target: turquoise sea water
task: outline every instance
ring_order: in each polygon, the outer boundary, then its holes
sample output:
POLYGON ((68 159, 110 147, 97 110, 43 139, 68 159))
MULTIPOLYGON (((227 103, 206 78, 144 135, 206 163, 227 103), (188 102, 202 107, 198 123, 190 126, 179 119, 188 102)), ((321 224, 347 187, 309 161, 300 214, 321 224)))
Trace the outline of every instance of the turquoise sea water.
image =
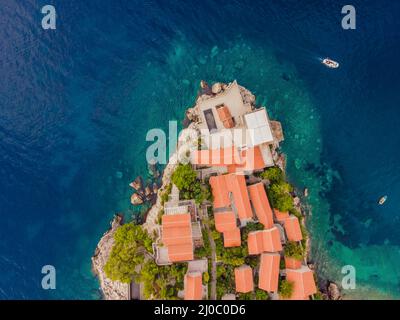
POLYGON ((400 197, 399 154, 399 111, 400 95, 397 65, 390 64, 399 56, 399 26, 395 14, 400 12, 398 4, 388 1, 381 5, 373 1, 354 1, 358 14, 358 31, 343 31, 340 26, 340 3, 333 1, 310 1, 306 4, 295 1, 240 1, 217 5, 212 1, 175 3, 159 1, 100 1, 83 3, 78 1, 54 1, 59 15, 58 29, 52 34, 40 29, 40 0, 21 3, 10 1, 0 9, 2 52, 0 56, 0 148, 0 199, 2 218, 0 232, 0 298, 29 298, 96 299, 100 297, 98 282, 91 273, 90 258, 114 213, 123 212, 126 218, 141 214, 146 208, 133 208, 129 201, 131 190, 127 185, 138 175, 150 179, 145 159, 147 130, 154 128, 167 129, 169 120, 182 121, 186 107, 193 106, 200 80, 229 82, 235 79, 257 96, 257 102, 267 107, 271 117, 282 122, 285 135, 283 148, 288 158, 288 178, 300 189, 309 187, 312 217, 308 219, 312 240, 312 251, 321 278, 341 280, 341 267, 350 263, 357 269, 357 290, 344 292, 349 297, 364 298, 399 297, 400 239, 397 232, 400 222, 397 201, 400 197), (52 263, 57 269, 57 290, 45 291, 40 288, 41 266, 52 263), (330 70, 320 65, 319 57, 330 56, 341 63, 339 70, 330 70), (375 202, 383 193, 389 196, 386 206, 378 207, 375 202))

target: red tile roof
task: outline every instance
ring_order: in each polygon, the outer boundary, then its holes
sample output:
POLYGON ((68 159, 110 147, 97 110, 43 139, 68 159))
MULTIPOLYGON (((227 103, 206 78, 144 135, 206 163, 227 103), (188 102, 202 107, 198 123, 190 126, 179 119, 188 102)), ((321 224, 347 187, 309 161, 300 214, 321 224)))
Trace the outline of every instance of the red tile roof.
POLYGON ((231 230, 223 232, 224 243, 224 247, 237 247, 241 245, 241 240, 240 229, 238 228, 236 228, 231 230))
POLYGON ((236 148, 232 146, 232 147, 223 148, 219 149, 195 150, 193 156, 192 163, 194 164, 206 166, 216 166, 216 167, 232 165, 240 163, 240 157, 238 152, 236 148))
POLYGON ((187 300, 201 300, 202 298, 203 293, 202 280, 202 274, 199 272, 190 272, 185 275, 184 282, 184 299, 187 300))
POLYGON ((237 228, 236 217, 233 211, 224 211, 222 212, 214 212, 215 223, 215 227, 217 231, 222 233, 223 232, 231 230, 237 228))
POLYGON ((273 228, 273 214, 265 190, 263 183, 258 183, 248 187, 251 202, 255 211, 257 217, 259 221, 263 224, 266 229, 273 228))
POLYGON ((230 165, 228 165, 228 172, 231 173, 247 171, 261 170, 266 166, 259 146, 249 148, 241 151, 240 154, 241 161, 230 165))
POLYGON ((261 255, 261 260, 259 274, 259 282, 258 286, 259 288, 269 292, 278 292, 278 286, 280 266, 280 255, 277 253, 265 253, 261 255))
POLYGON ((248 236, 248 251, 250 255, 259 254, 265 252, 277 252, 282 250, 282 247, 280 238, 280 234, 279 230, 275 227, 269 229, 257 231, 250 232, 248 236))
POLYGON ((229 207, 230 205, 230 200, 226 182, 225 178, 226 177, 222 175, 220 176, 211 176, 209 182, 212 190, 213 200, 213 204, 214 208, 220 208, 229 207))
POLYGON ((168 251, 168 257, 171 262, 186 261, 194 259, 193 246, 192 232, 191 219, 190 214, 175 214, 171 215, 162 215, 162 240, 163 244, 167 247, 168 251))
POLYGON ((289 218, 284 219, 284 227, 288 241, 300 241, 303 239, 299 222, 298 218, 296 216, 290 215, 289 218))
POLYGON ((300 260, 298 260, 292 257, 286 257, 286 255, 284 259, 285 261, 285 265, 286 269, 300 269, 302 266, 302 261, 300 260))
POLYGON ((241 150, 240 153, 236 147, 230 147, 218 149, 196 150, 193 152, 192 161, 193 164, 205 166, 227 167, 229 173, 236 173, 246 171, 260 170, 266 167, 261 150, 258 146, 241 150))
POLYGON ((238 174, 227 174, 229 175, 224 175, 228 191, 233 194, 233 198, 234 206, 236 207, 238 216, 241 221, 248 221, 253 218, 253 214, 251 209, 249 196, 244 175, 238 174))
POLYGON ((289 217, 289 213, 287 211, 285 212, 281 212, 277 209, 273 209, 275 217, 275 220, 279 222, 283 222, 285 219, 289 217))
POLYGON ((291 282, 293 282, 293 292, 290 298, 292 300, 301 300, 308 299, 310 295, 314 295, 317 291, 312 271, 306 266, 302 266, 302 268, 297 270, 286 269, 286 279, 291 282))
POLYGON ((234 127, 234 124, 231 113, 230 114, 229 108, 225 105, 217 107, 217 112, 219 117, 225 128, 230 128, 234 127))
POLYGON ((254 287, 253 278, 253 274, 252 269, 251 267, 247 265, 243 265, 243 266, 235 268, 235 276, 236 292, 245 293, 253 291, 254 287))
POLYGON ((212 189, 212 193, 214 198, 214 208, 222 208, 231 206, 236 208, 238 216, 241 221, 247 221, 253 218, 248 192, 244 175, 240 174, 228 174, 226 175, 214 176, 210 178, 210 184, 212 189), (233 197, 233 202, 232 204, 229 195, 231 193, 233 197))

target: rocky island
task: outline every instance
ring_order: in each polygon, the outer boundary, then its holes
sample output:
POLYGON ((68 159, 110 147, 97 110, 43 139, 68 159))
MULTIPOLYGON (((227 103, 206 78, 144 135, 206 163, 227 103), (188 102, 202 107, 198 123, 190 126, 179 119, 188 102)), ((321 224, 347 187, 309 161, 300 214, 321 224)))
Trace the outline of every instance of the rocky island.
POLYGON ((284 138, 281 122, 270 120, 265 107, 256 105, 255 95, 235 81, 228 84, 218 82, 211 86, 201 80, 199 93, 194 107, 187 109, 184 123, 186 128, 180 134, 176 150, 164 168, 159 187, 157 183, 144 188, 139 177, 130 186, 139 192, 133 193, 131 201, 134 206, 150 200, 152 205, 142 226, 131 223, 122 225, 122 217, 116 216, 109 231, 101 238, 92 261, 94 270, 100 281, 102 291, 106 299, 185 299, 189 300, 212 299, 234 300, 239 299, 273 300, 282 299, 340 299, 340 292, 335 284, 328 282, 320 292, 315 280, 314 269, 309 252, 310 243, 305 224, 308 209, 301 204, 309 191, 300 192, 287 182, 285 172, 285 155, 279 150, 284 138))

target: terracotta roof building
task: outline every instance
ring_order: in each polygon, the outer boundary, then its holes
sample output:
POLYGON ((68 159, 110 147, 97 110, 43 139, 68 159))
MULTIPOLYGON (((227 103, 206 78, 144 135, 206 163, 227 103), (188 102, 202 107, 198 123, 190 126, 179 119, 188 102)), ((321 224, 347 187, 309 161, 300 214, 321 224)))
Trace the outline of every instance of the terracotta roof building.
POLYGON ((192 229, 191 218, 190 214, 173 214, 169 215, 162 215, 162 240, 163 244, 167 247, 168 253, 168 258, 170 262, 174 262, 185 261, 193 260, 194 256, 194 248, 192 234, 192 229))
POLYGON ((217 113, 220 119, 220 120, 225 128, 233 128, 235 125, 234 121, 228 107, 226 105, 222 104, 223 105, 216 106, 217 113))
POLYGON ((265 252, 278 252, 282 250, 282 247, 279 230, 275 227, 264 230, 250 232, 248 236, 248 253, 251 255, 256 255, 265 252))
POLYGON ((293 257, 289 257, 285 256, 284 258, 285 264, 286 269, 300 269, 302 266, 302 261, 294 258, 293 257))
POLYGON ((241 245, 241 241, 240 230, 237 225, 236 218, 235 214, 230 210, 226 210, 228 211, 214 212, 215 226, 217 231, 223 233, 224 247, 235 247, 241 245))
POLYGON ((252 269, 251 267, 247 265, 243 265, 243 266, 235 268, 235 278, 236 292, 245 293, 250 292, 254 290, 253 275, 252 269))
MULTIPOLYGON (((269 159, 269 155, 267 147, 263 146, 250 147, 239 151, 235 146, 226 147, 218 149, 196 150, 193 152, 192 161, 193 164, 204 166, 223 167, 227 167, 229 173, 244 172, 252 172, 256 170, 261 170, 267 166, 264 159, 269 159)), ((268 161, 268 165, 270 165, 270 161, 268 161)))
POLYGON ((247 189, 244 175, 238 174, 229 174, 225 175, 213 176, 210 179, 210 184, 212 189, 212 193, 214 198, 214 208, 232 208, 237 215, 241 222, 252 220, 253 216, 250 204, 250 201, 247 189))
POLYGON ((264 228, 268 229, 273 227, 273 214, 265 190, 264 185, 262 182, 249 186, 248 187, 250 198, 252 204, 259 222, 263 224, 264 228))
POLYGON ((241 222, 252 220, 253 214, 251 209, 250 202, 244 175, 238 174, 230 174, 222 176, 226 179, 227 190, 233 195, 233 199, 232 204, 234 208, 236 208, 238 216, 241 222))
POLYGON ((301 230, 298 218, 296 216, 290 215, 289 217, 284 220, 284 227, 288 241, 300 241, 303 239, 301 230))
POLYGON ((240 230, 239 228, 235 228, 235 229, 223 232, 224 243, 224 247, 237 247, 241 245, 241 237, 240 230))
POLYGON ((202 274, 199 272, 190 272, 185 275, 184 282, 184 299, 187 300, 201 300, 203 295, 202 274))
POLYGON ((268 292, 278 292, 278 286, 280 267, 280 254, 276 253, 265 253, 261 255, 261 260, 259 272, 259 280, 258 287, 268 292))
POLYGON ((296 270, 286 269, 286 279, 291 282, 293 282, 293 291, 292 295, 290 299, 293 300, 305 300, 309 299, 309 297, 317 292, 317 288, 316 287, 313 272, 307 267, 303 265, 300 269, 296 270))
POLYGON ((285 219, 289 218, 289 214, 286 210, 286 212, 282 212, 277 209, 273 209, 274 213, 275 219, 277 222, 284 222, 285 219))
POLYGON ((217 231, 222 233, 226 231, 232 230, 236 228, 237 228, 236 216, 232 210, 225 210, 227 211, 215 212, 214 211, 215 227, 217 231))
POLYGON ((196 150, 193 153, 192 163, 197 165, 206 166, 212 166, 219 167, 221 166, 226 167, 232 165, 240 164, 241 159, 238 151, 236 147, 232 146, 230 147, 222 148, 218 149, 196 150))

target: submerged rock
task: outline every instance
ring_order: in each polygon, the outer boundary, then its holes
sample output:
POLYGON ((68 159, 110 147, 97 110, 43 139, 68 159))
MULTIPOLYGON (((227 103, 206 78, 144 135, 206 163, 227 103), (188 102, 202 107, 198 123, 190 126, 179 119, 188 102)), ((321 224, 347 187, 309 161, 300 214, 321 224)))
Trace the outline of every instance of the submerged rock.
POLYGON ((138 190, 142 189, 142 180, 140 176, 138 176, 134 181, 129 184, 133 189, 138 190))
POLYGON ((342 298, 341 293, 337 284, 333 282, 329 282, 327 290, 328 292, 328 298, 331 300, 341 300, 342 298))
POLYGON ((290 77, 287 73, 283 73, 282 75, 282 79, 284 79, 286 81, 290 81, 291 78, 290 77))
POLYGON ((135 193, 133 195, 132 193, 131 199, 131 203, 134 205, 138 205, 143 204, 144 201, 143 200, 139 195, 140 194, 135 193))
POLYGON ((217 94, 221 92, 222 88, 222 87, 221 83, 217 82, 218 83, 213 84, 212 88, 212 92, 213 94, 217 94))
POLYGON ((157 183, 153 183, 153 193, 156 194, 157 194, 157 193, 159 189, 157 183))
POLYGON ((145 196, 148 197, 152 194, 152 191, 149 185, 147 187, 146 185, 145 192, 145 196))

